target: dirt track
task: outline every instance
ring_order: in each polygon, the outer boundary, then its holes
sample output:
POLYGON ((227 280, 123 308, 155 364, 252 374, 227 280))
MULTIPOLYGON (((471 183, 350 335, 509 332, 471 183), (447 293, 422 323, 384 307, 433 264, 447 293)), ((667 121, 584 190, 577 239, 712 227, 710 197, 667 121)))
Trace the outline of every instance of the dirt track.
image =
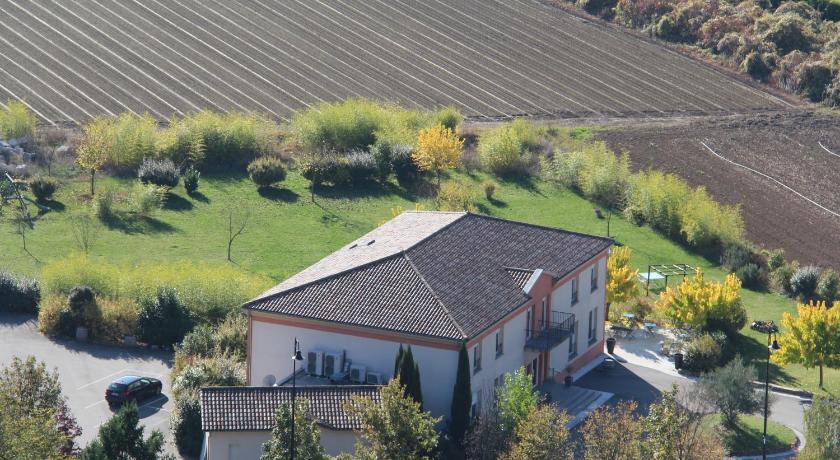
POLYGON ((543 4, 535 0, 426 0, 204 0, 187 2, 172 0, 0 0, 0 15, 8 26, 0 38, 0 99, 24 99, 44 122, 80 122, 97 115, 128 111, 149 113, 161 119, 201 109, 258 111, 286 119, 294 110, 319 102, 361 97, 389 100, 411 107, 458 106, 467 116, 496 118, 517 115, 569 118, 659 117, 752 112, 785 108, 787 103, 657 44, 543 4))
POLYGON ((747 228, 747 238, 767 248, 783 247, 789 256, 803 262, 840 267, 840 190, 837 179, 840 172, 840 117, 799 111, 786 113, 692 120, 675 120, 662 123, 612 127, 598 135, 615 149, 629 151, 634 169, 654 168, 679 174, 695 185, 704 185, 713 196, 726 203, 741 205, 747 228), (701 142, 722 157, 755 170, 750 171, 715 156, 701 142), (802 194, 804 199, 790 189, 802 194))

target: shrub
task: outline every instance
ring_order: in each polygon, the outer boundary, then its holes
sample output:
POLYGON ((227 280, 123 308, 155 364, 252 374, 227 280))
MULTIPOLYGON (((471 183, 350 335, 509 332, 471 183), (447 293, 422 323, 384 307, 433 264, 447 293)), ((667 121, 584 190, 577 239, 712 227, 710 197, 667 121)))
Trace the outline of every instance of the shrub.
POLYGON ((751 414, 759 411, 762 405, 762 396, 753 388, 753 382, 757 376, 755 369, 751 366, 746 364, 741 357, 737 356, 724 366, 707 374, 700 379, 699 386, 704 399, 717 409, 721 413, 723 425, 729 429, 736 429, 738 417, 740 413, 751 414))
POLYGON ((416 149, 412 152, 412 159, 420 170, 433 173, 436 177, 439 185, 442 173, 456 168, 459 164, 464 141, 452 131, 440 125, 422 129, 418 133, 416 149))
POLYGON ((163 160, 158 160, 145 158, 138 170, 138 178, 144 184, 151 184, 163 187, 173 188, 178 185, 179 179, 178 170, 173 162, 167 159, 163 160))
POLYGON ((385 142, 377 142, 375 145, 371 146, 370 151, 377 168, 377 179, 381 182, 387 181, 390 175, 393 170, 392 165, 392 144, 385 142))
POLYGON ((72 323, 67 321, 67 315, 66 300, 58 296, 49 296, 41 304, 38 313, 38 328, 41 333, 50 336, 71 336, 73 328, 72 323))
POLYGON ((774 250, 768 250, 765 254, 767 262, 768 270, 773 271, 782 266, 786 263, 785 258, 785 254, 784 249, 776 249, 774 250))
POLYGON ((188 312, 181 302, 175 289, 168 287, 161 287, 155 296, 144 298, 140 303, 140 313, 138 319, 139 340, 149 344, 169 347, 176 343, 180 342, 193 326, 193 324, 188 312))
POLYGON ((246 357, 247 337, 247 317, 239 311, 230 313, 219 326, 215 334, 219 353, 244 361, 246 357))
POLYGON ((747 54, 741 64, 741 70, 757 80, 764 81, 770 76, 772 69, 768 64, 762 55, 754 51, 747 54))
POLYGON ((121 344, 126 336, 137 336, 139 313, 139 308, 136 302, 132 299, 127 299, 113 300, 105 298, 97 298, 97 303, 101 312, 101 321, 100 325, 94 332, 96 339, 109 343, 121 344))
POLYGON ((821 61, 816 62, 807 62, 802 65, 799 70, 799 91, 813 102, 819 102, 823 100, 834 76, 832 70, 829 65, 821 61))
POLYGON ((41 202, 51 199, 54 194, 57 190, 59 186, 58 181, 51 177, 37 176, 29 182, 29 187, 36 199, 41 202))
POLYGON ((463 117, 456 107, 449 106, 435 112, 432 118, 432 125, 440 125, 454 132, 456 132, 463 120, 463 117))
POLYGON ((210 373, 203 361, 196 364, 185 367, 178 375, 175 379, 172 389, 176 399, 198 390, 202 387, 209 386, 211 380, 210 373))
POLYGON ((33 138, 35 134, 37 119, 24 103, 16 100, 9 100, 4 107, 0 106, 0 138, 10 140, 10 139, 33 138))
POLYGON ((702 334, 690 341, 686 346, 684 353, 684 368, 689 371, 699 373, 705 373, 717 367, 721 360, 722 356, 722 351, 721 347, 715 339, 709 334, 702 334))
POLYGON ((347 167, 346 159, 334 153, 329 153, 321 155, 310 155, 301 163, 301 173, 304 178, 308 180, 314 185, 322 185, 328 183, 338 186, 349 183, 349 171, 347 167))
POLYGON ((797 269, 790 278, 790 288, 792 294, 806 301, 813 299, 816 293, 820 276, 820 268, 810 265, 797 269))
POLYGON ((490 180, 486 180, 482 182, 482 187, 484 191, 484 194, 487 200, 492 200, 495 191, 497 187, 497 185, 494 181, 490 180))
POLYGON ((94 213, 100 220, 107 221, 113 219, 115 215, 114 207, 116 199, 116 192, 112 189, 107 189, 98 192, 94 198, 94 213))
POLYGON ((364 151, 354 150, 349 153, 346 157, 346 165, 349 182, 355 185, 360 185, 372 181, 380 171, 373 156, 369 153, 364 151))
POLYGON ((199 185, 200 177, 200 173, 198 170, 191 166, 184 173, 184 187, 187 194, 191 195, 198 189, 199 185))
POLYGON ((67 301, 67 308, 74 327, 83 327, 87 328, 90 336, 95 336, 96 331, 100 330, 102 319, 102 313, 98 304, 94 291, 88 286, 78 286, 73 289, 68 296, 67 301))
POLYGON ((602 15, 609 14, 616 5, 618 0, 576 0, 576 5, 591 14, 596 15, 602 15))
POLYGON ((628 219, 638 224, 645 223, 673 238, 679 235, 680 229, 680 212, 682 204, 686 201, 689 194, 689 188, 686 182, 675 176, 658 171, 648 171, 635 174, 630 178, 627 199, 627 203, 624 213, 628 219))
POLYGON ((741 281, 733 274, 728 275, 723 283, 706 280, 704 274, 699 270, 693 278, 687 278, 675 288, 667 287, 665 291, 661 293, 656 305, 663 315, 676 327, 685 327, 710 331, 720 330, 728 334, 737 333, 746 323, 746 312, 740 296, 741 281))
POLYGON ((480 137, 478 147, 479 157, 483 166, 492 172, 498 175, 512 175, 520 173, 524 170, 525 162, 522 158, 525 153, 525 149, 520 139, 516 137, 515 133, 509 125, 504 125, 491 130, 480 137))
POLYGON ((171 415, 170 428, 173 433, 178 452, 189 457, 196 457, 201 453, 204 434, 201 425, 201 406, 197 397, 185 397, 175 399, 175 408, 171 415))
POLYGON ((543 174, 547 179, 569 187, 588 198, 611 208, 622 209, 625 204, 630 182, 629 155, 625 154, 617 157, 602 141, 585 145, 576 151, 555 156, 553 160, 543 162, 543 174))
POLYGON ((247 167, 247 171, 251 180, 260 188, 269 187, 276 183, 281 182, 286 179, 286 171, 281 161, 275 157, 260 157, 251 162, 247 167))
POLYGON ((799 268, 798 262, 794 261, 790 263, 785 263, 771 272, 771 279, 773 287, 780 293, 790 296, 794 296, 793 288, 791 282, 792 277, 799 268))
POLYGON ((329 103, 322 103, 297 112, 292 119, 291 128, 296 140, 307 150, 315 152, 325 149, 335 149, 345 151, 353 149, 364 149, 376 142, 376 134, 384 124, 385 115, 382 106, 372 101, 361 99, 349 99, 343 102, 329 103))
POLYGON ((739 207, 722 205, 713 200, 708 194, 703 186, 693 190, 679 210, 680 216, 681 235, 689 245, 699 248, 712 248, 734 242, 741 241, 743 237, 744 225, 739 207))
POLYGON ((134 212, 141 216, 147 217, 151 216, 158 210, 163 208, 167 196, 166 188, 159 186, 148 184, 150 185, 140 185, 135 188, 131 196, 131 204, 134 212))
POLYGON ((403 186, 411 185, 419 179, 421 172, 418 166, 413 160, 413 148, 409 145, 401 144, 394 146, 391 152, 391 164, 396 177, 399 184, 403 186))
POLYGON ((832 307, 834 301, 838 299, 838 293, 840 293, 840 275, 834 269, 827 269, 822 272, 817 288, 817 293, 818 297, 830 304, 832 307))
POLYGON ((731 273, 734 272, 748 264, 752 261, 753 253, 752 248, 741 242, 735 242, 725 246, 721 256, 721 265, 731 273))
POLYGON ((476 210, 476 206, 474 193, 470 186, 460 181, 451 181, 442 184, 437 197, 437 204, 439 209, 445 211, 468 211, 473 212, 476 210))
POLYGON ((38 305, 41 299, 41 291, 39 283, 35 279, 19 278, 7 272, 0 271, 0 311, 28 313, 36 313, 38 309, 38 305))
POLYGON ((183 341, 176 347, 177 351, 187 356, 200 358, 212 356, 215 353, 217 345, 216 333, 212 326, 207 324, 203 324, 196 327, 184 337, 183 341))
POLYGON ((772 43, 778 48, 780 55, 785 55, 793 51, 807 51, 811 48, 811 44, 816 42, 808 22, 799 16, 792 14, 781 14, 778 18, 768 19, 769 24, 763 34, 762 41, 772 43))
POLYGON ((202 111, 182 118, 172 117, 168 127, 160 132, 157 141, 157 149, 161 157, 170 159, 177 164, 190 164, 204 170, 212 169, 230 170, 245 165, 258 156, 271 154, 276 150, 279 128, 277 124, 267 116, 250 113, 228 112, 223 114, 209 111, 202 111))
POLYGON ((736 276, 740 279, 743 286, 750 289, 762 289, 766 284, 766 272, 761 267, 754 263, 749 263, 735 270, 736 276))

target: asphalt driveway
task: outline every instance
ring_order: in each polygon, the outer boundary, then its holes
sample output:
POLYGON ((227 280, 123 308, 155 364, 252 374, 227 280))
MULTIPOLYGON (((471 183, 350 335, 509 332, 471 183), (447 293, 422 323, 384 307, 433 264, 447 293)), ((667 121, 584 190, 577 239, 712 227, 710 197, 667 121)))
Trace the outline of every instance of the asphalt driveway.
POLYGON ((113 414, 104 399, 104 391, 111 380, 123 375, 142 375, 160 379, 163 383, 163 393, 158 397, 139 402, 141 422, 146 428, 146 433, 154 429, 160 430, 166 437, 171 451, 171 439, 168 420, 173 403, 170 399, 169 372, 172 362, 172 354, 158 351, 97 345, 67 340, 51 340, 38 333, 36 320, 31 316, 0 313, 0 366, 5 366, 16 356, 23 358, 32 354, 37 360, 45 362, 48 368, 57 368, 60 375, 63 392, 67 397, 70 408, 83 430, 78 442, 82 447, 96 436, 99 426, 113 414))

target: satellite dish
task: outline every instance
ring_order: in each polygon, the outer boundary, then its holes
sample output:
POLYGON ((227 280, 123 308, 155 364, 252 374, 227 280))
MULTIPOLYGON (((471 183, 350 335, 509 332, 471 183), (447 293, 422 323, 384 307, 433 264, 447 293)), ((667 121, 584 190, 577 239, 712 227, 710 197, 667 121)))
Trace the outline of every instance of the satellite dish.
POLYGON ((262 381, 263 386, 273 386, 276 382, 276 377, 273 375, 269 374, 264 377, 262 381))

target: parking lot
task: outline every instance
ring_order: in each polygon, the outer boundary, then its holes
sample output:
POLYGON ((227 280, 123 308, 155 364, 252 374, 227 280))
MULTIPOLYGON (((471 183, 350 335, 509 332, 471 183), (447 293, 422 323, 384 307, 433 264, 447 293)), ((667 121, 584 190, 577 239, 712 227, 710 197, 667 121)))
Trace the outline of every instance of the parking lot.
POLYGON ((141 422, 146 428, 146 433, 153 429, 159 430, 165 434, 171 451, 171 440, 168 421, 172 405, 168 373, 173 359, 171 353, 134 348, 110 347, 77 342, 70 340, 50 340, 39 333, 34 318, 26 315, 0 314, 0 366, 5 366, 16 356, 23 358, 32 354, 37 360, 45 362, 48 368, 57 368, 60 375, 63 392, 67 396, 70 408, 83 431, 78 441, 83 447, 96 436, 99 426, 113 414, 104 399, 105 388, 114 379, 123 375, 139 375, 157 378, 164 382, 161 396, 139 402, 141 422))

